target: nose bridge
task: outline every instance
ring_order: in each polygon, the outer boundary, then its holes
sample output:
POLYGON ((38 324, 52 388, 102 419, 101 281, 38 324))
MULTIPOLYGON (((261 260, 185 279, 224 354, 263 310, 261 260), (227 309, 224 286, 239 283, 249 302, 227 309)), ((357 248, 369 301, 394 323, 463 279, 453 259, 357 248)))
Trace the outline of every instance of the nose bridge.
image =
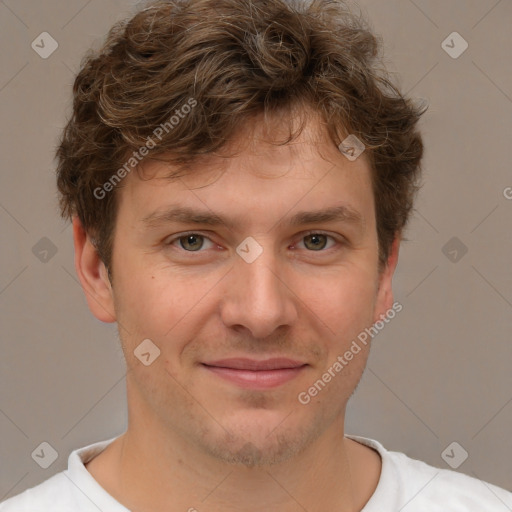
POLYGON ((260 261, 257 260, 250 264, 244 263, 240 264, 244 277, 241 281, 246 283, 245 294, 248 299, 252 300, 255 307, 266 306, 270 309, 271 305, 275 310, 282 303, 283 297, 282 283, 279 277, 279 269, 275 262, 273 257, 266 257, 260 256, 260 261))
MULTIPOLYGON (((254 259, 244 258, 244 252, 236 259, 224 301, 222 316, 226 325, 232 327, 238 325, 244 326, 251 331, 254 337, 261 338, 269 335, 280 326, 289 325, 293 322, 297 315, 293 295, 283 282, 284 278, 279 274, 282 269, 282 264, 270 246, 260 248, 258 256, 254 259)), ((248 249, 242 243, 238 249, 248 249)), ((256 247, 250 247, 251 242, 249 240, 249 252, 256 247)))

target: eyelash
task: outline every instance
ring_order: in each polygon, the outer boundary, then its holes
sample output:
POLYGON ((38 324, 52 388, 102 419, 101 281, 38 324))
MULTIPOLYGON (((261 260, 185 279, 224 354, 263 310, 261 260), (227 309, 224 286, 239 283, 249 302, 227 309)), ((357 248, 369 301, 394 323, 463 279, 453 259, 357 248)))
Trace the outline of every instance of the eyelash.
MULTIPOLYGON (((313 235, 320 235, 325 236, 339 246, 346 245, 347 241, 342 237, 336 237, 328 233, 321 231, 308 231, 301 236, 300 242, 303 242, 305 237, 313 235)), ((211 244, 216 245, 208 236, 200 232, 194 231, 179 234, 170 239, 165 241, 165 246, 172 246, 175 242, 179 242, 179 240, 188 236, 194 235, 202 237, 204 240, 208 240, 211 244)), ((332 244, 331 247, 324 248, 317 251, 305 249, 308 252, 313 253, 317 252, 320 253, 324 253, 336 248, 332 244)), ((174 246, 177 249, 186 253, 201 253, 207 250, 202 248, 196 251, 188 251, 181 247, 174 246)))

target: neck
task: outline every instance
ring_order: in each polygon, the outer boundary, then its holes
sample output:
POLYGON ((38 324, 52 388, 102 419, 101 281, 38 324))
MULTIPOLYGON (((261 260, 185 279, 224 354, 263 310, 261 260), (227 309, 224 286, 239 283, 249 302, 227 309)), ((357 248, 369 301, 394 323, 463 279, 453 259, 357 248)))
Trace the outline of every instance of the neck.
POLYGON ((193 508, 200 512, 261 511, 276 512, 320 509, 346 511, 355 511, 349 452, 342 432, 336 433, 335 440, 324 438, 290 461, 270 466, 248 468, 241 465, 230 465, 214 460, 210 456, 202 454, 166 433, 158 435, 128 430, 120 440, 117 454, 121 488, 131 493, 135 510, 158 510, 181 511, 193 508), (149 496, 153 506, 147 506, 149 496))
POLYGON ((313 441, 302 451, 279 463, 249 467, 241 464, 230 464, 211 455, 189 440, 186 435, 166 426, 147 410, 129 414, 128 430, 88 464, 87 469, 103 488, 128 509, 146 512, 155 510, 201 512, 228 512, 235 511, 254 512, 264 510, 270 512, 295 512, 299 510, 335 510, 341 512, 356 512, 362 509, 375 490, 380 474, 381 463, 379 454, 371 449, 344 437, 344 418, 340 415, 313 441))

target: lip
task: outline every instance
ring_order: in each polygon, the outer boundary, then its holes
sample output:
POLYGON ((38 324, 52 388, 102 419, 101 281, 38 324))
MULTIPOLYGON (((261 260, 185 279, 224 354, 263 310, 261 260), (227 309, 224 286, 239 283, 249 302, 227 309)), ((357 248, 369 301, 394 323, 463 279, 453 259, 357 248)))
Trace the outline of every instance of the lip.
POLYGON ((300 361, 293 360, 288 358, 273 358, 260 361, 246 358, 231 358, 206 363, 202 363, 204 368, 222 378, 244 388, 251 389, 270 389, 281 385, 293 379, 306 368, 307 364, 300 361))

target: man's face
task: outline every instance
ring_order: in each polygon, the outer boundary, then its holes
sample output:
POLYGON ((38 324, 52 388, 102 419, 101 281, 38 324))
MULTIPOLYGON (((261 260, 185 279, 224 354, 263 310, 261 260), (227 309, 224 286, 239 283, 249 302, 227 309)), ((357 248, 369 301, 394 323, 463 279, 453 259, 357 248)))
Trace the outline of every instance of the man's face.
POLYGON ((265 142, 257 123, 239 137, 250 137, 250 142, 233 158, 212 157, 208 164, 199 164, 181 179, 160 179, 169 170, 163 163, 147 162, 144 170, 155 177, 144 180, 132 172, 122 187, 113 247, 113 303, 129 370, 127 378, 130 418, 139 418, 145 425, 172 433, 184 442, 222 460, 251 465, 282 461, 301 451, 322 434, 342 430, 346 404, 364 370, 369 348, 365 346, 306 406, 298 401, 299 393, 307 391, 349 348, 353 340, 391 306, 390 274, 378 273, 378 246, 370 170, 363 155, 352 163, 324 138, 313 121, 294 143, 276 147, 265 142), (138 345, 149 338, 161 354, 147 367, 133 354, 138 345))

